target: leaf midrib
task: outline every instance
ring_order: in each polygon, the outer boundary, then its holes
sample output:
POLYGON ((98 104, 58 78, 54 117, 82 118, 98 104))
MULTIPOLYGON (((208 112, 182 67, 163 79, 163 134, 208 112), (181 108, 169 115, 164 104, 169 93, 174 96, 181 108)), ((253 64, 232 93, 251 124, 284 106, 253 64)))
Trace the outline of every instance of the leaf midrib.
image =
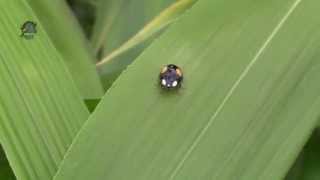
MULTIPOLYGON (((213 123, 216 118, 220 113, 224 107, 239 85, 259 59, 264 52, 267 48, 270 43, 274 38, 297 7, 303 0, 295 0, 283 17, 281 18, 279 22, 269 35, 253 58, 249 63, 230 89, 225 97, 220 104, 217 109, 209 119, 208 123, 203 127, 199 134, 190 146, 170 175, 168 180, 173 180, 181 169, 185 163, 197 146, 213 123)), ((68 148, 63 158, 60 162, 57 168, 56 172, 52 178, 54 180, 61 170, 62 165, 73 146, 75 142, 78 138, 88 121, 86 121, 78 132, 74 139, 74 140, 68 148)))
POLYGON ((302 1, 303 0, 295 0, 283 17, 281 18, 279 22, 264 42, 261 47, 250 62, 246 67, 237 80, 233 85, 217 109, 210 118, 208 122, 204 127, 188 149, 170 175, 168 180, 173 180, 176 176, 185 163, 197 146, 201 140, 213 123, 216 118, 222 110, 239 85, 259 59, 264 52, 267 48, 270 43, 274 38, 283 26, 290 16, 302 1))

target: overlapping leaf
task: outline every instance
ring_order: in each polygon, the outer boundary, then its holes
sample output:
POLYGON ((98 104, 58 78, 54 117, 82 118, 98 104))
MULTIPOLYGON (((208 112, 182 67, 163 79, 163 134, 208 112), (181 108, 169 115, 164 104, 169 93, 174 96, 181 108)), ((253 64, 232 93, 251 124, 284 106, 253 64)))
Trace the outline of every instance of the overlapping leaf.
POLYGON ((15 177, 10 167, 5 155, 1 146, 0 147, 0 179, 5 180, 14 180, 15 178, 15 177))
POLYGON ((56 172, 58 167, 67 149, 80 128, 89 115, 88 111, 84 104, 79 91, 74 82, 65 65, 61 55, 55 48, 42 25, 28 4, 22 0, 9 0, 11 1, 0 0, 0 21, 1 25, 0 32, 0 80, 1 84, 0 93, 0 141, 17 179, 22 180, 50 180, 56 172), (20 27, 26 20, 31 20, 37 23, 37 33, 33 38, 29 39, 22 37, 20 27))
MULTIPOLYGON (((96 24, 95 24, 92 37, 92 43, 95 51, 98 55, 98 60, 100 60, 114 51, 138 32, 145 25, 162 10, 175 1, 173 0, 137 0, 139 1, 131 0, 102 0, 98 3, 96 24)), ((151 41, 151 40, 137 45, 129 51, 118 56, 115 61, 100 69, 99 70, 105 89, 108 89, 117 76, 134 60, 151 41)))
POLYGON ((95 57, 88 44, 89 44, 70 10, 64 0, 25 0, 32 9, 43 26, 51 41, 64 60, 72 76, 84 99, 89 99, 100 98, 103 94, 103 89, 94 64, 95 60, 95 57))

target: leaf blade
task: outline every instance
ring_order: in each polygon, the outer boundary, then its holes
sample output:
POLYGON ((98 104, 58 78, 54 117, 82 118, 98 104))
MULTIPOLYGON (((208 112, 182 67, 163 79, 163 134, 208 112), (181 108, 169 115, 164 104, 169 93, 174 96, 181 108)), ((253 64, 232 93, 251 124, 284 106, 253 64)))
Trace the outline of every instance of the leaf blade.
POLYGON ((0 1, 0 21, 2 25, 0 29, 0 35, 1 39, 0 46, 2 50, 0 53, 0 79, 3 85, 0 89, 0 139, 14 173, 18 179, 26 180, 43 179, 51 179, 71 142, 78 130, 89 115, 88 111, 83 102, 79 92, 74 83, 70 74, 61 57, 54 47, 41 24, 28 4, 22 0, 15 0, 11 1, 0 1), (38 32, 33 39, 26 39, 20 36, 21 32, 20 27, 26 20, 32 20, 36 22, 38 32))
MULTIPOLYGON (((94 28, 92 39, 92 43, 99 60, 103 57, 115 51, 123 44, 129 40, 133 36, 163 9, 164 9, 174 2, 173 0, 158 1, 160 0, 152 1, 145 0, 139 1, 129 1, 109 0, 107 1, 100 1, 97 11, 97 19, 94 28)), ((153 39, 152 36, 148 41, 138 44, 134 44, 125 52, 117 56, 114 61, 109 63, 103 68, 99 68, 99 74, 102 80, 103 85, 107 90, 119 74, 141 53, 143 49, 147 47, 153 39)))
POLYGON ((117 57, 136 46, 142 43, 152 37, 158 33, 177 19, 180 15, 194 4, 197 0, 181 0, 175 3, 174 3, 170 6, 164 10, 156 17, 147 24, 136 34, 123 44, 117 49, 113 51, 96 64, 96 66, 100 68, 104 68, 105 65, 107 69, 106 63, 117 57))
POLYGON ((47 0, 25 0, 32 9, 41 23, 53 44, 61 55, 67 66, 72 76, 84 99, 91 99, 100 98, 103 94, 103 88, 94 64, 95 60, 94 53, 90 51, 89 42, 85 38, 83 33, 78 23, 72 14, 65 1, 59 0, 55 1, 47 0))
POLYGON ((10 166, 6 157, 1 146, 0 147, 0 179, 11 180, 15 180, 15 177, 10 166))
POLYGON ((102 100, 72 147, 55 179, 64 180, 73 177, 81 180, 92 177, 100 179, 170 179, 233 179, 279 179, 283 177, 316 124, 319 113, 316 108, 319 103, 319 88, 318 81, 320 64, 318 60, 319 54, 317 50, 320 45, 319 21, 316 17, 318 2, 314 0, 301 1, 300 6, 296 0, 259 2, 247 1, 233 2, 201 0, 185 16, 167 30, 164 35, 145 52, 120 77, 102 100), (171 63, 181 66, 185 74, 185 81, 181 90, 177 92, 163 92, 157 85, 159 67, 171 63), (175 171, 196 139, 207 125, 209 120, 232 91, 215 122, 202 137, 179 171, 175 171), (260 61, 253 61, 257 57, 260 61), (238 88, 232 92, 233 87, 238 88))

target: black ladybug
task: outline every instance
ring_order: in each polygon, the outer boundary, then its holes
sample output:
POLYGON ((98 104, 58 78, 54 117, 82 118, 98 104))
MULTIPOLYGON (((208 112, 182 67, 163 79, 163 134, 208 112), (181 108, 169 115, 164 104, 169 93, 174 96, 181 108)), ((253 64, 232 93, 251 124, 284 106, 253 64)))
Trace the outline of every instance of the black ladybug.
POLYGON ((160 86, 165 89, 176 89, 180 87, 183 79, 183 74, 181 68, 180 69, 177 65, 171 64, 164 66, 161 71, 159 76, 160 80, 160 86))
POLYGON ((34 34, 36 34, 37 33, 37 29, 36 28, 37 24, 34 22, 30 21, 26 21, 21 27, 21 36, 27 39, 29 39, 33 38, 34 34))

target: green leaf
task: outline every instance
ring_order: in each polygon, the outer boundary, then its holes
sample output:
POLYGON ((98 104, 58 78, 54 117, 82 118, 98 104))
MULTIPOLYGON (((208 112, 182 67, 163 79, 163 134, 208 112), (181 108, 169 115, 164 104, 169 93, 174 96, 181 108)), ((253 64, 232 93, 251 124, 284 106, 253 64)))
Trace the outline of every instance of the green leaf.
POLYGON ((266 1, 200 0, 194 7, 174 24, 123 73, 106 94, 72 145, 54 180, 67 180, 72 179, 83 180, 90 179, 119 180, 176 180, 215 179, 224 180, 235 179, 239 180, 258 179, 274 180, 283 178, 315 127, 319 116, 320 96, 320 86, 319 82, 320 72, 320 20, 318 16, 319 0, 270 0, 266 1), (174 91, 165 91, 158 86, 158 74, 161 66, 170 63, 176 64, 182 68, 185 77, 181 89, 174 91))
POLYGON ((291 167, 284 180, 301 180, 301 176, 303 169, 303 157, 301 155, 301 151, 300 154, 296 160, 293 166, 291 167))
POLYGON ((89 111, 89 112, 93 112, 100 101, 102 99, 88 99, 90 100, 85 100, 85 103, 89 111))
POLYGON ((97 10, 96 0, 67 0, 68 4, 72 10, 72 11, 74 15, 77 19, 81 26, 86 36, 86 38, 89 38, 91 36, 93 28, 93 26, 95 22, 96 8, 97 10))
POLYGON ((66 63, 72 76, 84 99, 89 99, 100 98, 103 94, 103 89, 94 64, 95 61, 93 53, 88 49, 90 49, 82 31, 64 0, 24 0, 31 6, 33 11, 43 26, 50 39, 66 63))
POLYGON ((0 144, 0 179, 3 180, 15 180, 15 177, 12 171, 5 155, 1 146, 0 144))
POLYGON ((291 170, 289 174, 286 179, 287 180, 315 180, 319 179, 320 175, 320 168, 319 164, 320 160, 319 154, 320 150, 319 140, 320 142, 320 134, 319 130, 316 130, 313 134, 306 146, 304 148, 296 162, 294 167, 291 170))
POLYGON ((97 63, 98 68, 102 69, 104 68, 108 68, 108 64, 113 59, 129 50, 134 47, 140 44, 159 33, 162 29, 166 27, 177 19, 182 13, 193 5, 197 0, 180 0, 164 10, 156 17, 147 24, 135 35, 117 49, 113 51, 112 52, 97 63))
MULTIPOLYGON (((149 21, 155 17, 164 9, 174 2, 174 0, 141 0, 137 1, 131 0, 107 0, 105 1, 101 0, 97 10, 97 17, 93 32, 92 43, 99 60, 115 51, 143 28, 149 21)), ((99 71, 105 89, 108 89, 116 78, 142 51, 144 49, 149 45, 152 40, 152 37, 151 40, 130 47, 130 51, 121 54, 121 56, 117 55, 113 62, 109 63, 104 68, 100 68, 99 71)))
POLYGON ((104 54, 108 54, 113 50, 117 48, 140 30, 140 29, 163 9, 172 3, 175 0, 152 0, 154 1, 145 0, 135 1, 131 0, 127 1, 121 0, 100 0, 97 11, 97 18, 93 33, 92 40, 93 46, 96 52, 103 47, 104 54))
POLYGON ((0 0, 0 20, 1 24, 0 33, 0 80, 1 84, 0 93, 0 141, 16 177, 20 180, 47 180, 52 179, 67 149, 83 123, 87 120, 89 113, 64 63, 60 53, 56 50, 42 25, 28 4, 23 0, 0 0), (21 34, 20 26, 27 20, 31 20, 37 23, 37 32, 32 39, 24 38, 21 34))
POLYGON ((80 4, 85 3, 93 6, 97 6, 99 0, 68 0, 69 3, 74 4, 80 4))

